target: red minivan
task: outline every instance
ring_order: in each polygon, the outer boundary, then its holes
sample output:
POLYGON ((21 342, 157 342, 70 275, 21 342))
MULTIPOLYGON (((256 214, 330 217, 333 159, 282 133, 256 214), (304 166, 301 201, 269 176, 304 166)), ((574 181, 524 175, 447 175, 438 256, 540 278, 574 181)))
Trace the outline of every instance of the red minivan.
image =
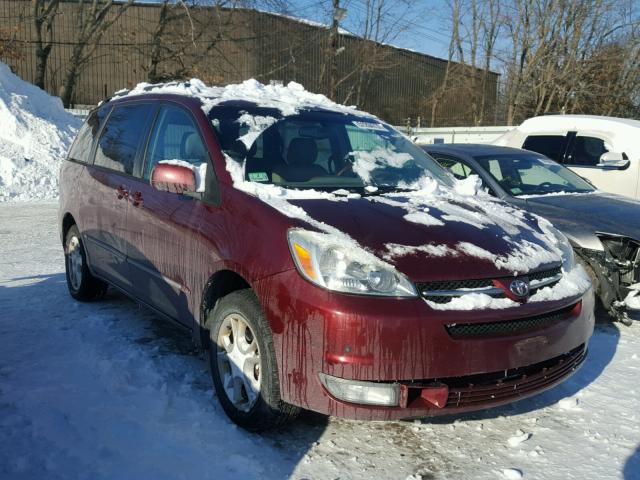
POLYGON ((217 398, 231 419, 249 430, 260 430, 282 424, 302 408, 347 418, 379 420, 402 419, 477 410, 514 401, 542 391, 564 380, 583 363, 594 322, 592 288, 565 238, 546 221, 487 196, 470 181, 457 182, 408 139, 377 118, 304 91, 298 84, 263 86, 256 81, 216 88, 193 82, 141 86, 106 101, 90 113, 61 169, 60 223, 69 292, 81 301, 99 299, 110 285, 192 332, 194 340, 208 350, 217 398))

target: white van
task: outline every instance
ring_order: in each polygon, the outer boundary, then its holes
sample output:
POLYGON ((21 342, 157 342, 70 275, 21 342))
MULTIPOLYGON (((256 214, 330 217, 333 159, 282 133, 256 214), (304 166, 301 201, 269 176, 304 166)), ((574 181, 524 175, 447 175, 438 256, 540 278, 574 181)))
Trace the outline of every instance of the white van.
POLYGON ((548 115, 528 119, 519 126, 496 139, 492 144, 526 149, 540 153, 570 168, 588 180, 601 190, 640 199, 640 121, 612 117, 581 115, 548 115))

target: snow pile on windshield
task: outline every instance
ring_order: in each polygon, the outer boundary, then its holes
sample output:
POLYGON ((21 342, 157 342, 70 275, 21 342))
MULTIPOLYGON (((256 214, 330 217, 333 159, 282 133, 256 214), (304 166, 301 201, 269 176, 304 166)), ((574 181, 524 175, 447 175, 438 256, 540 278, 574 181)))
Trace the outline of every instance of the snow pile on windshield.
POLYGON ((58 198, 58 178, 61 162, 65 157, 77 131, 82 122, 65 111, 59 98, 50 96, 42 90, 12 73, 7 65, 0 61, 0 143, 0 202, 48 199, 58 198))
POLYGON ((410 154, 403 152, 396 152, 389 148, 378 147, 371 151, 356 151, 351 153, 355 156, 355 161, 352 166, 353 171, 362 179, 365 184, 371 184, 371 174, 376 168, 385 167, 401 168, 409 161, 414 160, 410 154))

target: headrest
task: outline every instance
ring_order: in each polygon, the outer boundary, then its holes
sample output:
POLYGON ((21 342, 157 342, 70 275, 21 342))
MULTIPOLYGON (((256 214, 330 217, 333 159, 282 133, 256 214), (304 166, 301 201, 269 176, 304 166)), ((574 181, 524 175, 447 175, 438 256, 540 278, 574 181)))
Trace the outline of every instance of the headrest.
POLYGON ((287 152, 287 161, 289 165, 309 165, 314 164, 317 158, 318 148, 315 140, 311 138, 294 138, 289 144, 287 152))
POLYGON ((189 134, 186 138, 185 143, 185 156, 190 160, 196 159, 202 161, 202 162, 206 161, 206 152, 203 143, 198 134, 194 132, 189 134))

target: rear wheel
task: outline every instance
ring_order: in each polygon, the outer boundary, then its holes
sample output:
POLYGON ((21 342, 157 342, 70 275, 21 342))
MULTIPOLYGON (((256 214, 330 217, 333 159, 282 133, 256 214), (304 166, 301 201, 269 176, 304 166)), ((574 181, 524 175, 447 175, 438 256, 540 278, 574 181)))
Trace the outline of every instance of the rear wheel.
POLYGON ((86 255, 81 237, 77 226, 73 225, 68 231, 65 240, 65 245, 64 249, 65 257, 65 266, 68 289, 72 297, 81 301, 88 301, 100 298, 104 295, 107 289, 107 284, 93 276, 89 270, 86 259, 86 255))
POLYGON ((209 350, 211 373, 215 389, 220 402, 227 415, 240 426, 251 431, 260 431, 280 426, 296 416, 300 409, 281 401, 277 367, 270 329, 258 300, 250 289, 233 292, 219 300, 209 317, 210 334, 209 339, 209 350))

